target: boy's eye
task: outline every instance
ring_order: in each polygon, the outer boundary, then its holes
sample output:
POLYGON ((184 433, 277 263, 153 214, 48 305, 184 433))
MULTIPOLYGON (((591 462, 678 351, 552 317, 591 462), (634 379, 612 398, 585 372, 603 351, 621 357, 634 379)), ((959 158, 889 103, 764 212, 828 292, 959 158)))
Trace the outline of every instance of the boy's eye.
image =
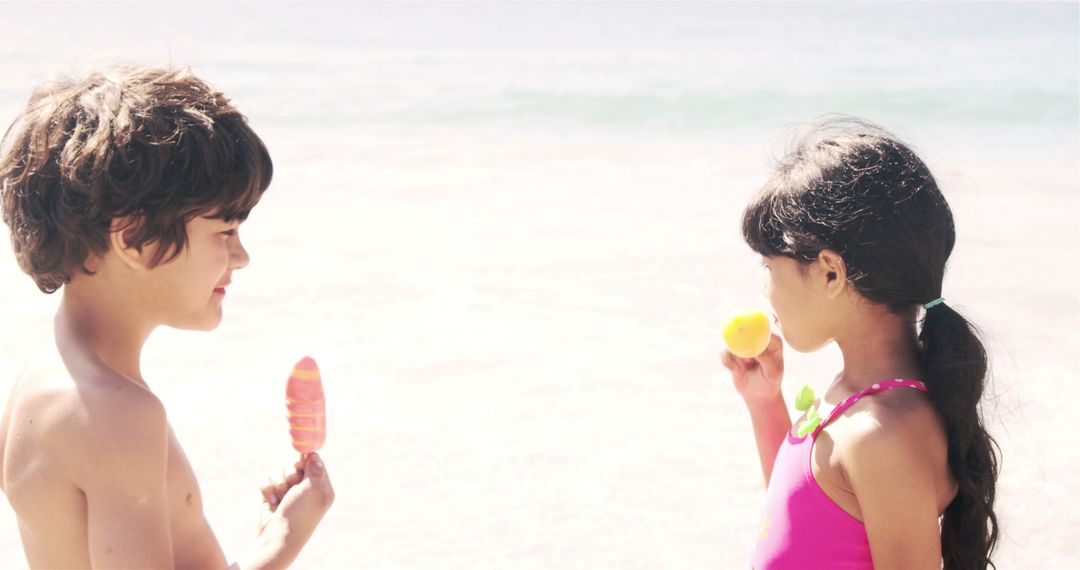
POLYGON ((237 230, 235 229, 230 229, 223 232, 221 233, 229 237, 235 236, 237 234, 237 230))

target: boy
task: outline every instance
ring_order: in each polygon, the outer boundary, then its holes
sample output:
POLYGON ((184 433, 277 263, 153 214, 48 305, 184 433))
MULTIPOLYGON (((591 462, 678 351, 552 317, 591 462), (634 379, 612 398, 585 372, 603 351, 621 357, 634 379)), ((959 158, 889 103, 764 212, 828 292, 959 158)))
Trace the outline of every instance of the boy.
MULTIPOLYGON (((0 145, 0 201, 19 265, 46 294, 64 288, 51 339, 30 361, 15 384, 0 423, 0 485, 17 515, 25 553, 31 567, 226 568, 226 559, 204 516, 195 475, 167 421, 163 405, 150 390, 140 369, 140 352, 147 337, 159 325, 202 330, 215 329, 222 317, 222 303, 232 273, 249 261, 237 231, 271 181, 272 164, 266 148, 228 99, 185 70, 121 68, 97 73, 80 82, 56 82, 39 87, 0 145)), ((265 506, 255 549, 239 568, 285 567, 296 557, 333 500, 333 491, 320 458, 313 453, 286 476, 263 487, 265 506)))

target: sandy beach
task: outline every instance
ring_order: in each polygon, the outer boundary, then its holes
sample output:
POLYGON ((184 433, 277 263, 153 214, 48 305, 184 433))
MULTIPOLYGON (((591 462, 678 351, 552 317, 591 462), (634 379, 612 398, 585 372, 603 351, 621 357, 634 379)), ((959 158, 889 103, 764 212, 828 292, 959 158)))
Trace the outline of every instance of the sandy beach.
MULTIPOLYGON (((222 326, 209 334, 160 329, 149 341, 142 366, 200 480, 207 516, 231 560, 253 543, 261 478, 293 460, 284 415, 284 384, 293 363, 305 354, 317 358, 323 371, 330 423, 324 455, 338 499, 295 567, 406 569, 691 569, 743 567, 756 530, 763 492, 748 416, 719 363, 721 322, 729 309, 761 303, 762 269, 740 239, 738 222, 745 199, 766 179, 781 136, 794 120, 767 121, 703 130, 596 124, 563 116, 547 121, 534 106, 492 121, 403 120, 392 99, 363 95, 352 118, 337 124, 290 111, 305 100, 303 59, 330 49, 297 42, 257 56, 270 37, 253 34, 248 47, 223 55, 174 30, 168 50, 235 98, 269 146, 275 162, 274 184, 241 232, 253 262, 233 277, 222 326), (252 63, 230 68, 229 57, 281 64, 287 83, 252 63), (368 100, 387 101, 380 120, 366 118, 368 100)), ((1072 441, 1074 403, 1080 402, 1080 265, 1077 260, 1080 177, 1076 104, 1056 116, 1000 125, 899 115, 874 118, 909 140, 928 162, 954 209, 959 237, 944 287, 949 302, 983 329, 993 360, 993 382, 985 416, 1004 453, 997 508, 1003 531, 996 560, 999 568, 1068 568, 1080 558, 1080 449, 1072 441)), ((5 398, 26 354, 40 341, 60 297, 42 295, 14 263, 3 228, 0 268, 0 402, 5 398)), ((19 60, 23 43, 0 43, 0 68, 13 78, 0 92, 0 120, 6 126, 48 66, 71 60, 73 48, 56 48, 31 65, 19 60)), ((786 355, 788 399, 804 382, 822 390, 840 366, 837 350, 786 355)), ((0 568, 25 568, 14 513, 0 500, 0 568)), ((390 58, 351 71, 448 100, 440 75, 393 83, 390 58)), ((469 51, 393 44, 408 57, 468 58, 469 51)), ((101 51, 108 54, 145 47, 160 56, 153 29, 101 51)), ((588 47, 588 65, 619 67, 619 49, 588 47)), ((314 87, 314 105, 347 104, 314 87)), ((637 61, 674 61, 674 54, 651 53, 637 61)), ((556 71, 567 82, 589 83, 574 73, 556 71)), ((560 58, 550 54, 543 64, 562 71, 560 58)), ((495 78, 511 77, 492 56, 495 78)), ((516 65, 536 50, 505 57, 516 65)), ((828 106, 820 112, 875 110, 828 106)), ((1077 75, 1061 66, 1065 84, 1077 75)), ((29 22, 25 6, 14 20, 29 22)))

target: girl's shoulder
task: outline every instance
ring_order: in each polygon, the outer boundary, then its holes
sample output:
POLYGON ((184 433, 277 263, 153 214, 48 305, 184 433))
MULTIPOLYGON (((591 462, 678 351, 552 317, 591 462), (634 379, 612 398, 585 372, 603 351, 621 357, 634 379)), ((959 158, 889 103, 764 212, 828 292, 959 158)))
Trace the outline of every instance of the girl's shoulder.
POLYGON ((834 462, 844 483, 856 497, 864 517, 872 516, 871 511, 886 512, 917 507, 938 516, 956 494, 956 484, 950 473, 948 462, 948 444, 943 421, 931 402, 924 393, 913 390, 892 389, 869 398, 861 399, 844 413, 831 434, 834 444, 834 462), (883 511, 878 508, 884 505, 892 505, 883 511))
POLYGON ((849 465, 870 459, 877 462, 879 456, 888 454, 899 461, 936 464, 947 456, 947 443, 944 422, 925 393, 913 389, 895 388, 861 398, 833 420, 834 427, 830 431, 842 464, 849 465))
POLYGON ((890 435, 918 434, 924 432, 929 428, 941 428, 943 433, 944 425, 932 402, 925 392, 905 387, 898 387, 867 395, 860 398, 833 420, 849 424, 849 430, 860 437, 884 437, 890 435))

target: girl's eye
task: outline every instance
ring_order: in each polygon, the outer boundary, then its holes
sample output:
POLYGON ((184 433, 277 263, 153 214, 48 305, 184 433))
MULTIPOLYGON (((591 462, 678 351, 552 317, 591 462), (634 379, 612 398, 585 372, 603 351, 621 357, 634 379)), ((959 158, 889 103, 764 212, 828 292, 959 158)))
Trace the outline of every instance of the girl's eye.
POLYGON ((766 261, 763 258, 760 262, 760 265, 766 270, 770 270, 770 268, 766 261))

